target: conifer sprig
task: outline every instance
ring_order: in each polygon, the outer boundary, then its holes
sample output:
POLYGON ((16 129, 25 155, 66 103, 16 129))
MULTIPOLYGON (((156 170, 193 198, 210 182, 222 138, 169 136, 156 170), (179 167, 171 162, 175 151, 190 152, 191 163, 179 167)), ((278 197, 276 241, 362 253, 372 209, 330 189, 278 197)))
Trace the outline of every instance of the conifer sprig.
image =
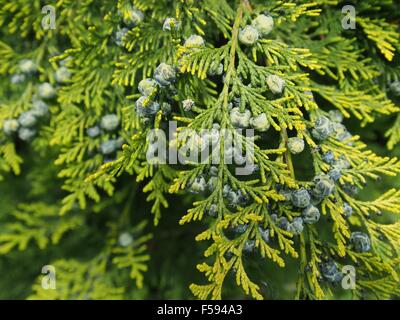
MULTIPOLYGON (((257 299, 270 298, 264 287, 276 280, 275 275, 287 273, 292 289, 289 295, 297 299, 324 299, 349 297, 348 292, 337 290, 345 276, 345 267, 353 266, 358 276, 351 297, 388 299, 399 296, 399 190, 390 186, 388 191, 368 191, 383 175, 395 180, 400 170, 399 160, 376 146, 371 150, 370 139, 382 135, 380 123, 393 116, 394 126, 385 130, 389 149, 394 149, 400 140, 398 52, 400 45, 396 23, 400 17, 393 10, 396 2, 368 0, 356 5, 356 30, 343 30, 341 8, 348 2, 338 1, 175 0, 133 0, 105 1, 100 4, 90 1, 57 1, 57 29, 45 31, 41 25, 41 2, 20 0, 10 3, 0 0, 0 176, 6 184, 19 175, 29 183, 16 182, 17 198, 4 186, 5 209, 0 208, 0 254, 6 257, 17 251, 36 255, 37 248, 48 251, 59 276, 57 291, 46 291, 40 286, 40 276, 32 288, 31 299, 92 299, 141 297, 153 285, 152 256, 164 250, 156 247, 165 224, 172 223, 171 212, 180 211, 173 230, 180 234, 191 233, 192 239, 205 243, 204 256, 196 267, 205 277, 203 283, 189 285, 194 297, 201 299, 247 296, 257 299), (192 151, 201 149, 205 141, 213 141, 215 149, 201 162, 191 159, 172 164, 169 153, 161 162, 151 162, 148 157, 160 141, 174 147, 182 158, 192 151), (178 128, 175 133, 167 133, 161 141, 152 136, 156 130, 164 132, 172 120, 178 128), (240 176, 238 160, 251 161, 250 173, 240 176), (152 219, 156 228, 154 234, 149 233, 150 226, 141 219, 152 219), (246 136, 249 128, 254 129, 254 137, 246 136), (61 257, 53 252, 53 247, 66 255, 61 257), (227 151, 227 146, 233 141, 237 144, 227 151), (235 162, 231 163, 226 159, 227 152, 235 162), (213 163, 216 154, 220 162, 213 163)), ((181 256, 170 254, 164 263, 178 264, 181 256)), ((163 265, 156 276, 165 279, 163 265)), ((173 244, 178 248, 189 246, 189 242, 173 244)))

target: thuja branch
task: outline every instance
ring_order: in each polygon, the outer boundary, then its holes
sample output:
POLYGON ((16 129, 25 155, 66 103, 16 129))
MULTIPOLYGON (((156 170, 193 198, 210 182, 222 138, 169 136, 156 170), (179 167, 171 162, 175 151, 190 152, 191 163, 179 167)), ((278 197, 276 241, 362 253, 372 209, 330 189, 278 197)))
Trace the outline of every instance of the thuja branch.
POLYGON ((224 86, 221 94, 223 97, 223 108, 227 110, 228 103, 229 91, 231 84, 231 78, 236 72, 235 59, 236 61, 236 52, 238 44, 238 35, 244 9, 249 5, 248 0, 244 0, 240 2, 235 19, 231 37, 231 45, 229 57, 229 65, 226 74, 224 86))

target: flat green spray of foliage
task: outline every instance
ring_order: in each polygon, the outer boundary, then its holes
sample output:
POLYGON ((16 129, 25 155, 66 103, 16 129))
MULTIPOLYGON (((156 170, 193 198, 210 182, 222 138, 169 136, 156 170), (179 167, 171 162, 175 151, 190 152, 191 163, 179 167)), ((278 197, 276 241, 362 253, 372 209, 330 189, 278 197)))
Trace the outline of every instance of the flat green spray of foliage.
POLYGON ((399 297, 400 190, 392 187, 400 168, 398 158, 386 156, 400 141, 399 5, 393 0, 350 1, 356 7, 356 28, 344 30, 342 8, 348 1, 175 0, 55 1, 56 29, 45 30, 42 25, 44 0, 0 1, 0 188, 2 204, 0 210, 0 271, 11 275, 0 282, 0 296, 35 299, 87 299, 184 298, 216 299, 248 296, 257 299, 293 298, 298 299, 387 299, 399 297), (152 129, 165 129, 171 120, 178 122, 178 132, 196 131, 198 140, 168 138, 182 150, 197 149, 204 129, 234 129, 251 126, 256 129, 253 140, 236 130, 232 138, 244 148, 254 147, 252 175, 236 176, 235 167, 224 160, 226 137, 217 138, 216 151, 222 160, 215 166, 208 157, 205 162, 174 165, 147 162, 146 155, 155 142, 148 138, 152 129), (49 263, 57 269, 57 290, 42 289, 40 269, 49 263), (341 288, 342 266, 355 266, 357 284, 351 291, 341 288), (186 271, 196 265, 199 272, 186 271), (381 145, 385 146, 370 148, 368 143, 381 145), (390 177, 379 184, 382 175, 390 177))

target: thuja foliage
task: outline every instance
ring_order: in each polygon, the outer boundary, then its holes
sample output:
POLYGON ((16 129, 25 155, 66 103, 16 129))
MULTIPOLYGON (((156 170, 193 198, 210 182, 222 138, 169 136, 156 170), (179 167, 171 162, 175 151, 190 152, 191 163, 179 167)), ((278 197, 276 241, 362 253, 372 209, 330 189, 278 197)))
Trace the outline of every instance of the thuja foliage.
POLYGON ((0 155, 1 195, 0 270, 11 275, 2 279, 0 296, 36 299, 173 298, 219 299, 229 297, 318 299, 349 298, 389 299, 399 296, 399 270, 400 226, 396 215, 400 214, 400 191, 394 187, 400 164, 397 158, 385 156, 400 142, 399 8, 395 0, 341 1, 171 0, 55 1, 56 29, 43 28, 45 1, 33 0, 1 1, 0 10, 0 155), (210 157, 203 161, 172 164, 148 161, 147 155, 154 151, 156 142, 150 134, 154 128, 168 131, 168 121, 176 121, 179 134, 191 129, 197 134, 181 137, 167 136, 167 144, 176 146, 181 154, 202 148, 203 141, 211 141, 221 160, 215 165, 210 157), (56 268, 57 289, 47 291, 42 286, 40 269, 49 264, 56 268), (356 268, 355 288, 343 289, 344 266, 356 268), (253 128, 256 134, 252 139, 235 129, 230 137, 219 134, 222 129, 253 128), (236 175, 238 162, 252 160, 251 175, 236 175), (234 140, 243 148, 229 150, 233 165, 225 159, 227 139, 234 140), (341 9, 350 3, 355 9, 356 16, 346 16, 341 9), (246 150, 250 147, 255 151, 248 160, 246 150), (392 177, 379 183, 382 176, 392 177), (343 26, 354 23, 354 29, 343 26))

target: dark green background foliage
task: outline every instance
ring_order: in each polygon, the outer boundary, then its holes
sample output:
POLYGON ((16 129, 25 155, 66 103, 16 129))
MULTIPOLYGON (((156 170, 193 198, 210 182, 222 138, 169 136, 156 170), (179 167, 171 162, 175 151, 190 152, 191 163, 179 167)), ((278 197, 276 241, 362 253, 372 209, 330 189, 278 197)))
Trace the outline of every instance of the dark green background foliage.
POLYGON ((62 0, 50 2, 36 0, 0 0, 0 275, 0 299, 182 299, 205 298, 324 299, 390 299, 399 297, 398 270, 400 239, 400 192, 395 191, 382 198, 386 191, 399 188, 400 96, 390 86, 400 79, 400 7, 395 0, 338 1, 172 0, 62 0), (238 179, 236 188, 250 192, 251 202, 233 209, 228 207, 222 196, 222 185, 232 183, 225 165, 221 164, 215 195, 191 193, 187 191, 196 177, 208 175, 209 165, 188 166, 150 165, 145 160, 147 146, 146 133, 152 128, 163 128, 168 120, 177 120, 181 128, 209 129, 215 121, 230 128, 228 105, 236 97, 243 99, 242 107, 251 110, 254 115, 266 112, 272 125, 259 142, 259 150, 269 150, 269 158, 259 161, 261 171, 251 176, 256 185, 248 183, 249 178, 238 179), (282 187, 296 189, 302 186, 312 188, 315 174, 328 171, 320 156, 332 149, 346 156, 353 166, 343 171, 333 193, 320 203, 326 211, 316 225, 306 225, 303 234, 297 235, 274 226, 270 217, 273 212, 290 220, 301 215, 299 210, 287 204, 277 191, 282 187), (157 66, 164 61, 178 70, 173 89, 160 88, 159 103, 167 101, 173 106, 170 114, 159 113, 147 122, 136 113, 135 102, 140 96, 138 85, 142 79, 152 77, 157 66), (6 121, 31 110, 44 82, 50 82, 58 94, 45 100, 50 112, 37 121, 35 137, 24 140, 5 132, 6 121), (331 138, 319 142, 311 133, 317 119, 336 109, 344 115, 343 123, 353 138, 345 143, 331 138), (347 292, 338 284, 327 281, 320 272, 321 264, 333 260, 340 266, 350 264, 357 265, 357 287, 347 292), (237 40, 241 29, 261 13, 272 15, 274 22, 273 31, 250 48, 237 40), (350 233, 356 230, 368 233, 373 246, 369 252, 355 252, 349 241, 350 233), (116 114, 120 122, 116 130, 102 130, 97 138, 88 137, 87 129, 98 125, 106 114, 116 114), (43 265, 55 265, 57 272, 57 290, 45 290, 40 287, 43 265), (241 252, 248 239, 256 239, 259 228, 276 229, 268 245, 258 241, 254 252, 241 252), (356 7, 356 29, 344 30, 341 25, 345 3, 356 7), (56 30, 44 30, 42 7, 47 4, 56 6, 56 30), (271 74, 277 74, 286 81, 282 96, 272 94, 264 81, 271 74), (305 150, 296 156, 287 151, 288 135, 306 140, 305 150), (13 83, 25 58, 33 61, 37 68, 18 83, 13 83), (112 155, 101 154, 102 143, 111 139, 123 141, 112 155), (203 36, 206 45, 192 49, 183 43, 192 34, 203 36), (180 20, 180 28, 171 32, 163 29, 164 20, 169 17, 180 20), (225 77, 208 75, 212 60, 222 64, 225 77), (123 21, 134 10, 141 10, 144 19, 135 25, 123 21), (341 207, 346 198, 354 209, 352 219, 344 219, 341 207), (359 188, 359 195, 347 199, 344 190, 346 183, 359 188), (232 228, 245 224, 251 227, 243 236, 232 235, 232 228), (205 214, 214 201, 219 204, 216 219, 205 214), (195 101, 196 107, 190 111, 183 110, 182 101, 189 98, 195 101), (61 82, 56 75, 64 64, 70 74, 61 82), (126 246, 121 245, 120 236, 129 234, 132 241, 126 246), (278 235, 289 247, 288 253, 276 243, 278 235), (118 33, 126 27, 126 34, 118 41, 118 33), (306 91, 312 91, 316 101, 310 101, 306 91), (195 241, 200 233, 205 241, 195 241), (274 252, 272 260, 265 252, 274 252))

